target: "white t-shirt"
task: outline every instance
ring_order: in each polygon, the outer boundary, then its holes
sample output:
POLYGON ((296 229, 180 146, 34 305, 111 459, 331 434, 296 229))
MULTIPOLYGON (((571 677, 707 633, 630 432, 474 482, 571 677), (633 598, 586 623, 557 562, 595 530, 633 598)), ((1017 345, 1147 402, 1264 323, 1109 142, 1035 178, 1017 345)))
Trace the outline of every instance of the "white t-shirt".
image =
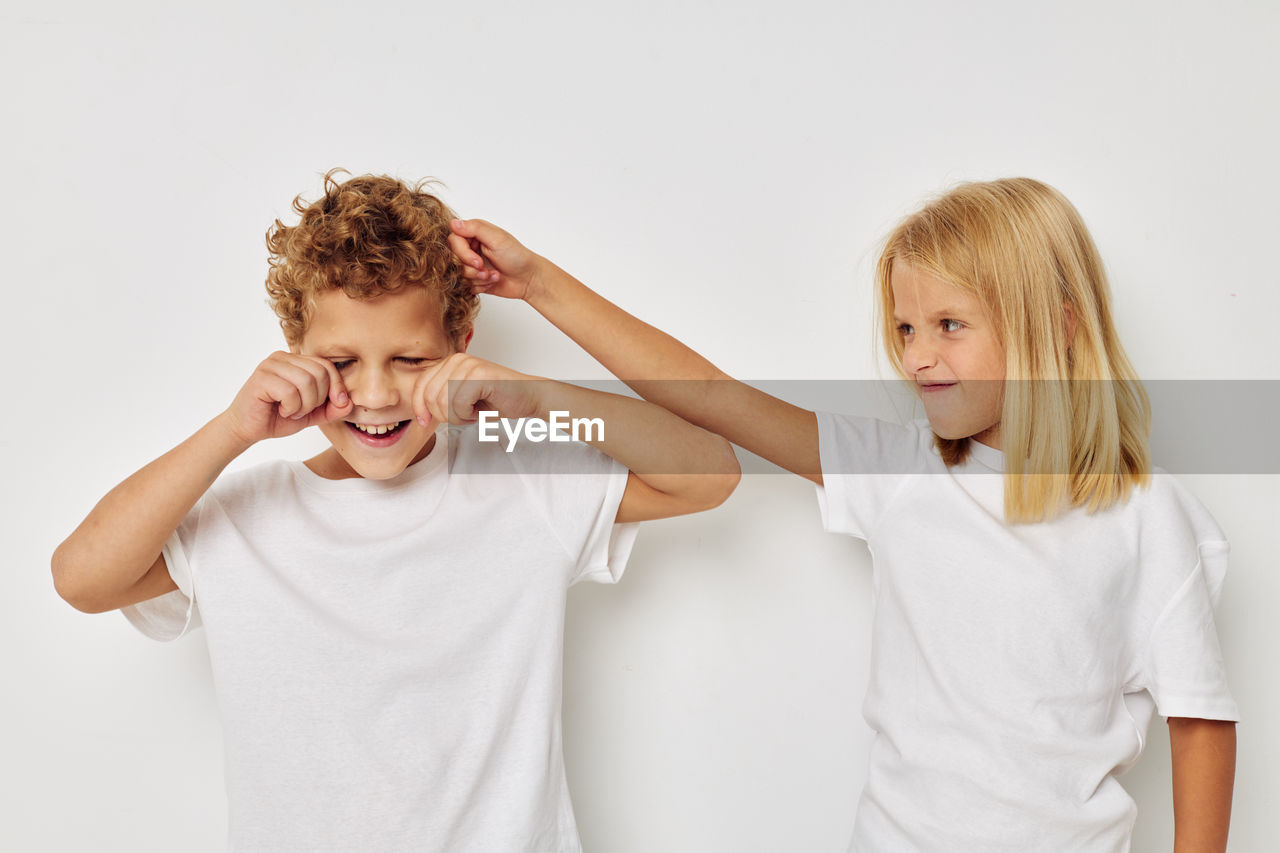
POLYGON ((325 480, 298 462, 272 462, 224 477, 195 506, 163 550, 178 591, 124 610, 139 630, 158 639, 173 639, 203 621, 225 736, 230 849, 239 853, 295 851, 579 851, 580 846, 565 777, 561 745, 562 638, 567 587, 581 579, 616 582, 623 570, 637 526, 613 524, 627 481, 627 469, 585 444, 520 444, 510 455, 497 444, 478 444, 473 429, 439 431, 433 452, 393 480, 325 480))
POLYGON ((817 490, 826 529, 865 539, 873 556, 875 600, 870 681, 862 712, 876 734, 850 849, 861 853, 939 851, 1115 853, 1128 850, 1136 807, 1115 777, 1138 760, 1154 708, 1166 716, 1237 720, 1237 709, 1227 686, 1212 613, 1225 572, 1228 545, 1208 511, 1171 476, 1157 469, 1150 485, 1121 505, 1091 516, 1077 508, 1045 523, 1010 525, 1003 521, 1003 454, 976 442, 966 463, 949 470, 935 449, 927 419, 903 427, 868 418, 818 414, 823 487, 817 490))

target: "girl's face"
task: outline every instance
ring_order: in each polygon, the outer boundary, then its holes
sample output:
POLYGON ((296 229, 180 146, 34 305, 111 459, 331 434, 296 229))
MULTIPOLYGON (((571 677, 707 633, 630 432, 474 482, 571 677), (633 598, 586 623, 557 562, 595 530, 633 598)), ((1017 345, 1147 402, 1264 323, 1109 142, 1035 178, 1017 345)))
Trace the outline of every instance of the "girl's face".
POLYGON ((903 367, 916 384, 933 431, 944 439, 970 438, 1000 450, 1000 429, 1005 375, 1005 356, 993 324, 975 296, 933 276, 898 261, 894 263, 890 279, 894 302, 894 323, 903 341, 903 367))

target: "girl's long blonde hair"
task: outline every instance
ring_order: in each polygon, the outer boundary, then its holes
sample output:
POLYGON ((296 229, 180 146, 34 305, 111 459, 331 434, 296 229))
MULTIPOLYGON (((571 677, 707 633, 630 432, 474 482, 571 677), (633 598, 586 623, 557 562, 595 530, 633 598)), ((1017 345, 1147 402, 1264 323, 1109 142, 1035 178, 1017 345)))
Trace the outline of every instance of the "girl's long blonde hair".
MULTIPOLYGON (((880 329, 887 354, 898 375, 911 380, 903 365, 903 342, 895 327, 891 276, 894 262, 905 263, 977 296, 991 318, 1005 352, 1006 372, 1001 428, 1005 461, 1005 517, 1011 522, 1031 522, 1054 517, 1067 506, 1086 506, 1090 513, 1126 500, 1131 488, 1145 484, 1150 474, 1149 439, 1151 420, 1149 400, 1115 332, 1104 265, 1078 211, 1060 192, 1045 184, 1025 177, 959 185, 904 220, 888 237, 876 269, 880 329)), ((935 435, 935 443, 948 466, 966 460, 971 438, 944 439, 935 435)))

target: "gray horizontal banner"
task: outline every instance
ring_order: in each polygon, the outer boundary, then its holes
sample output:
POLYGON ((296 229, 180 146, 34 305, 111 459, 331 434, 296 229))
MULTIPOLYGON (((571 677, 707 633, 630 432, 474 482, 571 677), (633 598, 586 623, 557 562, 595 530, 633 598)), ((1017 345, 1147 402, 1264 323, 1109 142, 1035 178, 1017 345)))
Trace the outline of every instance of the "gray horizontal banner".
MULTIPOLYGON (((760 392, 809 410, 872 418, 900 427, 925 417, 940 423, 998 399, 1000 394, 1025 393, 1044 400, 1109 399, 1115 390, 1097 382, 1029 382, 1019 388, 1015 383, 970 381, 918 395, 904 382, 871 380, 778 380, 747 382, 651 380, 634 383, 646 397, 675 411, 687 411, 696 422, 720 428, 764 453, 781 429, 770 421, 779 416, 760 392)), ((1280 380, 1150 380, 1140 383, 1152 405, 1151 464, 1175 474, 1277 475, 1280 471, 1280 380)), ((451 428, 453 470, 462 473, 511 473, 511 464, 548 473, 587 473, 599 470, 593 454, 584 453, 575 438, 636 459, 633 470, 649 474, 707 473, 707 467, 683 448, 677 436, 634 412, 606 414, 586 398, 589 410, 555 409, 547 419, 503 419, 495 412, 482 412, 479 422, 451 428)), ((864 459, 855 454, 847 469, 823 474, 918 474, 918 458, 904 453, 892 427, 876 426, 880 436, 864 459)), ((504 383, 502 393, 542 399, 566 399, 547 379, 504 383), (545 384, 549 387, 529 389, 530 383, 545 384)), ((744 473, 781 473, 783 469, 739 447, 735 448, 744 473)), ((569 384, 634 398, 638 395, 621 382, 596 380, 569 384)))

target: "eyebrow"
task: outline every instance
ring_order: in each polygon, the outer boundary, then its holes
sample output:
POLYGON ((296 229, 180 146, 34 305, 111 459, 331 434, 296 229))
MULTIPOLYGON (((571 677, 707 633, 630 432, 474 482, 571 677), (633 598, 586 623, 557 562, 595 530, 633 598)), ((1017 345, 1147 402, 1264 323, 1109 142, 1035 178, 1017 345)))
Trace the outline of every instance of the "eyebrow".
MULTIPOLYGON (((315 357, 330 359, 349 359, 354 357, 352 348, 330 345, 326 345, 315 350, 311 355, 315 357)), ((434 354, 425 347, 406 347, 398 349, 391 348, 395 353, 395 357, 402 357, 432 359, 440 359, 446 356, 434 354)))
MULTIPOLYGON (((937 311, 927 318, 931 320, 939 320, 945 318, 953 318, 961 316, 967 313, 956 307, 948 307, 937 311)), ((899 324, 906 323, 896 311, 893 316, 894 323, 899 324)))

